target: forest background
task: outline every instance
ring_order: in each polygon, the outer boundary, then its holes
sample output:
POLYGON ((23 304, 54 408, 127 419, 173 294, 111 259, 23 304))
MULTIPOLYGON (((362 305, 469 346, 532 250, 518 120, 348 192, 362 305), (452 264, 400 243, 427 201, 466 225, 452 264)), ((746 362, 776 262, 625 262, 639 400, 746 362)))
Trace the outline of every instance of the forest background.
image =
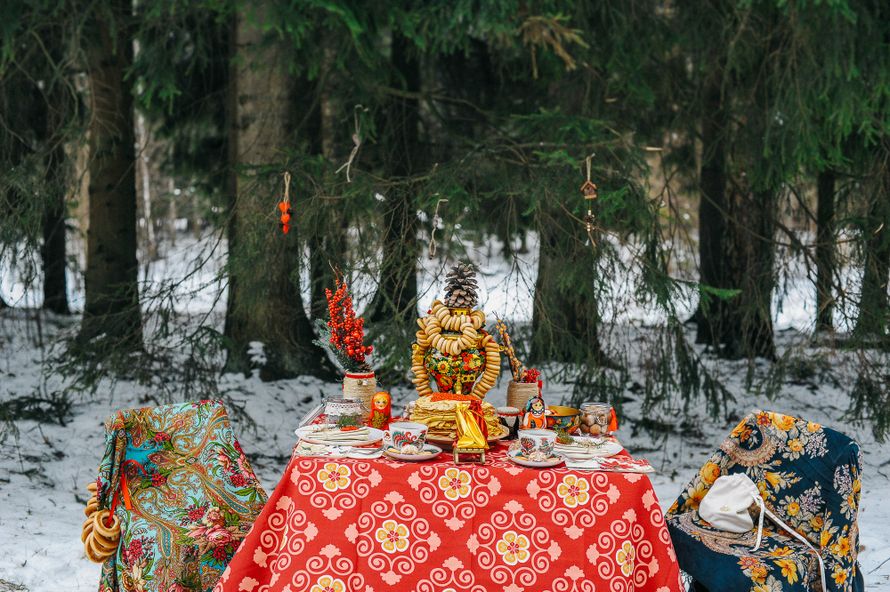
MULTIPOLYGON (((272 418, 285 416, 282 443, 304 408, 337 392, 338 371, 315 341, 314 320, 326 317, 325 291, 339 274, 348 279, 375 348, 371 361, 379 379, 402 402, 412 397, 407 375, 416 317, 441 293, 443 271, 459 260, 479 267, 483 309, 508 321, 520 357, 542 369, 550 403, 607 400, 619 408, 640 452, 646 434, 656 456, 672 434, 704 454, 722 430, 755 404, 818 416, 874 445, 866 464, 883 479, 867 483, 876 499, 890 489, 879 447, 890 429, 890 7, 878 0, 630 0, 599 2, 488 0, 357 2, 330 0, 5 0, 0 33, 0 443, 18 442, 0 456, 9 500, 37 486, 58 514, 80 485, 60 481, 73 464, 96 463, 101 450, 51 445, 79 437, 115 406, 221 397, 256 444, 252 457, 265 480, 274 479, 287 455, 269 433, 272 418), (287 234, 277 220, 286 191, 293 211, 287 234), (587 203, 579 189, 588 178, 598 185, 598 199, 587 203)), ((879 570, 890 541, 876 538, 868 569, 879 570)), ((74 555, 46 535, 43 555, 74 555)), ((39 553, 8 548, 18 565, 39 553)))
MULTIPOLYGON (((867 420, 881 436, 890 425, 887 364, 890 255, 890 147, 888 110, 890 22, 886 5, 876 0, 770 1, 487 2, 187 1, 28 1, 5 2, 0 52, 0 256, 3 272, 0 307, 24 309, 27 323, 60 322, 68 329, 38 337, 64 343, 45 358, 46 371, 76 377, 70 387, 91 388, 102 376, 179 373, 188 394, 212 394, 220 372, 257 372, 265 381, 307 374, 333 379, 335 370, 316 344, 312 321, 327 314, 323 290, 341 273, 354 285, 376 349, 373 365, 388 384, 404 383, 416 312, 430 305, 430 286, 417 282, 422 262, 472 261, 474 247, 496 248, 508 271, 502 279, 531 293, 531 311, 515 319, 522 356, 574 386, 574 398, 619 398, 634 372, 650 405, 704 404, 716 415, 728 393, 701 363, 702 356, 750 359, 747 386, 777 394, 790 374, 831 374, 833 364, 801 352, 803 346, 842 351, 857 369, 849 418, 867 420), (788 277, 805 278, 814 303, 792 346, 776 348, 774 321, 788 293, 788 277), (626 346, 609 336, 628 309, 648 310, 646 339, 656 344, 642 369, 629 367, 626 346), (195 315, 182 300, 208 286, 175 291, 211 259, 223 260, 212 280, 217 305, 195 315), (183 237, 191 237, 186 277, 150 279, 146 270, 183 237), (286 235, 276 220, 287 171, 293 219, 286 235), (588 175, 600 188, 590 212, 578 189, 588 175)), ((33 407, 34 392, 3 404, 7 418, 33 407)))

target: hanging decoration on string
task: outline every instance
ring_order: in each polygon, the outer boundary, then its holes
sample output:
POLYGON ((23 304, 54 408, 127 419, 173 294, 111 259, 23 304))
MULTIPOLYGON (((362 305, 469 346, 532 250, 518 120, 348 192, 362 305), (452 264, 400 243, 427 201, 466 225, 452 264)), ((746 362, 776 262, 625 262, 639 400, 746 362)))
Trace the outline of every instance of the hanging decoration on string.
POLYGON ((596 246, 594 235, 597 230, 596 223, 596 218, 593 212, 594 203, 598 196, 598 189, 596 184, 591 181, 592 158, 595 156, 595 153, 586 157, 586 179, 580 188, 580 190, 586 202, 587 211, 583 219, 588 237, 589 244, 596 246))
POLYGON ((428 257, 432 260, 436 254, 437 244, 435 238, 436 231, 442 220, 439 214, 440 204, 449 202, 447 198, 441 198, 437 201, 432 221, 432 226, 429 245, 428 257))
POLYGON ((354 132, 352 135, 353 147, 346 162, 335 171, 336 175, 345 169, 347 183, 351 183, 351 168, 360 148, 362 143, 361 130, 361 125, 359 113, 370 111, 359 104, 354 106, 354 132))
POLYGON ((290 231, 290 223, 293 212, 290 205, 289 188, 291 177, 290 172, 284 172, 283 176, 284 182, 284 194, 282 200, 278 204, 278 209, 280 213, 279 220, 279 226, 285 236, 290 231))

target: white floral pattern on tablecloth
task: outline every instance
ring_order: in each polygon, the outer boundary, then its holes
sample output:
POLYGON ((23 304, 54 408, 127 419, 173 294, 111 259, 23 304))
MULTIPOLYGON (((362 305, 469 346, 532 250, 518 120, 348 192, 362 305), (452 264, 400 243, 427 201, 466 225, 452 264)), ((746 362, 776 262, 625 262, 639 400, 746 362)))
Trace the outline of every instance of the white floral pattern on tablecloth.
POLYGON ((326 491, 335 491, 348 488, 350 481, 349 477, 351 472, 348 466, 335 463, 326 463, 322 469, 317 474, 318 479, 326 491))
POLYGON ((405 551, 408 546, 408 530, 406 526, 393 520, 385 520, 376 532, 376 540, 381 543, 382 549, 388 553, 395 553, 405 551))
POLYGON ((345 592, 345 585, 343 581, 331 576, 326 575, 319 578, 316 584, 311 588, 310 592, 345 592))
POLYGON ((443 491, 445 496, 451 500, 455 500, 468 497, 471 491, 471 479, 470 474, 466 471, 453 467, 446 470, 444 475, 438 481, 439 488, 443 491))
POLYGON ((437 550, 443 541, 437 533, 432 530, 427 519, 420 517, 417 508, 398 492, 390 492, 382 500, 374 502, 351 523, 345 528, 345 538, 352 544, 359 559, 380 575, 381 579, 390 587, 400 583, 404 575, 413 573, 417 566, 425 562, 431 553, 437 550))
POLYGON ((440 466, 432 464, 420 465, 409 477, 407 481, 411 488, 416 491, 422 501, 429 506, 436 517, 444 519, 445 524, 451 531, 457 531, 475 516, 478 508, 483 508, 489 505, 491 499, 501 491, 501 481, 486 467, 477 467, 472 477, 468 471, 454 467, 445 468, 444 473, 440 466))
POLYGON ((293 457, 288 469, 290 480, 299 495, 306 497, 311 506, 321 511, 322 515, 330 521, 336 521, 348 510, 352 509, 376 487, 381 483, 382 477, 375 465, 367 461, 355 461, 340 459, 336 462, 323 458, 293 457))
POLYGON ((580 505, 586 504, 589 499, 589 484, 585 478, 575 475, 565 475, 556 490, 566 506, 570 508, 574 508, 580 505))
POLYGON ((514 531, 510 530, 505 532, 503 536, 497 543, 496 547, 498 551, 507 565, 514 565, 527 562, 530 556, 529 551, 529 541, 527 537, 514 531))

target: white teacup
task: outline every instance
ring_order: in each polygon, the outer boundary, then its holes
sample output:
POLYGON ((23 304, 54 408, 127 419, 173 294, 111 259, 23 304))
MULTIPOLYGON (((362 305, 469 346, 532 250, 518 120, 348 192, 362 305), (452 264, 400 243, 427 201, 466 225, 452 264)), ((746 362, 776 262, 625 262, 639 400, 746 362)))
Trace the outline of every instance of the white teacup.
POLYGON ((414 422, 394 422, 389 424, 389 429, 385 434, 385 440, 389 443, 391 447, 397 450, 402 450, 403 446, 413 445, 419 450, 423 450, 425 444, 428 428, 425 424, 414 422))
POLYGON ((515 454, 521 455, 527 457, 538 457, 547 458, 552 457, 556 441, 556 434, 552 431, 540 429, 531 429, 527 430, 519 430, 518 435, 518 439, 515 454))

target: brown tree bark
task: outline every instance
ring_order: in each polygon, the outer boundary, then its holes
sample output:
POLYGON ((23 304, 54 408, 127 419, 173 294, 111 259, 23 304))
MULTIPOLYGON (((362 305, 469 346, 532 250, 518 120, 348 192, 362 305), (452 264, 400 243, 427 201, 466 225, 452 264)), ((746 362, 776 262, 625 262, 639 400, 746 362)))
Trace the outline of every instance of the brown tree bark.
MULTIPOLYGON (((700 205, 700 283, 705 286, 697 315, 697 341, 712 346, 720 356, 732 359, 747 357, 775 358, 771 302, 775 284, 773 239, 776 228, 776 196, 774 192, 749 188, 745 175, 744 149, 740 149, 734 162, 726 155, 731 135, 739 132, 731 128, 727 99, 720 85, 721 76, 714 76, 705 91, 705 106, 702 124, 703 157, 700 183, 702 193, 700 205), (709 291, 707 287, 722 291, 722 295, 709 291), (740 172, 734 177, 731 170, 740 172)), ((746 149, 754 150, 754 143, 746 149)))
POLYGON ((561 210, 548 210, 540 214, 540 239, 538 269, 533 300, 531 359, 535 363, 549 361, 598 365, 609 363, 604 358, 599 339, 598 281, 597 258, 594 248, 586 244, 582 236, 586 236, 576 221, 561 210), (585 280, 566 282, 566 272, 585 280))
MULTIPOLYGON (((310 314, 313 319, 326 319, 328 313, 325 289, 333 289, 335 281, 335 269, 344 269, 346 264, 348 219, 340 202, 321 200, 314 207, 312 227, 307 238, 310 258, 310 314)), ((322 154, 332 166, 347 155, 342 139, 350 135, 337 124, 343 119, 346 110, 340 99, 344 83, 341 75, 336 69, 336 36, 326 36, 323 40, 325 66, 320 88, 319 111, 319 143, 322 154)), ((332 175, 328 180, 334 182, 332 175)))
POLYGON ((832 331, 834 302, 833 291, 833 280, 835 272, 835 175, 833 170, 820 171, 817 179, 816 248, 815 256, 816 270, 816 307, 817 311, 816 324, 816 331, 832 331))
MULTIPOLYGON (((43 308, 58 314, 70 314, 67 294, 66 227, 67 217, 66 194, 73 187, 72 164, 65 150, 65 139, 64 131, 66 124, 76 112, 76 99, 67 86, 67 80, 50 76, 46 86, 45 141, 48 151, 45 166, 45 176, 48 193, 45 197, 42 225, 42 236, 41 255, 43 275, 43 308)), ((42 41, 54 63, 59 63, 63 60, 65 50, 62 41, 50 35, 44 35, 42 41)))
POLYGON ((90 101, 89 228, 87 234, 87 263, 85 275, 85 307, 79 336, 81 342, 103 336, 112 343, 116 351, 132 351, 142 348, 142 327, 139 303, 136 227, 136 205, 133 103, 130 86, 125 77, 132 62, 132 40, 130 34, 131 3, 126 0, 112 0, 107 6, 107 11, 99 13, 89 36, 86 54, 90 93, 90 101))
POLYGON ((775 282, 773 241, 776 228, 775 212, 777 206, 775 194, 765 191, 755 191, 736 185, 731 195, 725 257, 729 273, 726 287, 740 290, 738 295, 723 301, 721 307, 719 342, 722 355, 727 358, 760 357, 775 359, 774 337, 771 306, 775 282))
MULTIPOLYGON (((383 206, 383 257, 378 288, 369 310, 369 319, 376 322, 391 319, 405 319, 412 324, 418 295, 417 280, 417 259, 419 255, 417 210, 413 186, 408 182, 389 188, 383 206)), ((387 175, 391 177, 406 177, 416 172, 422 163, 419 134, 419 104, 416 99, 404 97, 392 97, 387 122, 391 129, 387 131, 393 140, 388 159, 387 175)), ((412 93, 419 93, 421 85, 420 65, 410 46, 411 42, 401 34, 393 34, 392 45, 393 86, 412 93)))
POLYGON ((43 215, 41 255, 43 272, 43 308, 58 314, 70 314, 67 296, 66 259, 66 210, 65 195, 71 179, 65 172, 67 168, 67 158, 60 142, 52 151, 47 163, 47 184, 50 192, 43 215))
POLYGON ((890 281, 890 157, 884 163, 885 168, 872 201, 864 230, 865 240, 865 258, 859 309, 853 335, 860 338, 886 337, 890 319, 890 301, 888 301, 888 281, 890 281))
POLYGON ((710 285, 717 289, 738 292, 727 297, 711 296, 707 305, 701 307, 702 319, 699 324, 699 335, 702 342, 715 348, 718 355, 731 359, 760 357, 775 359, 771 303, 775 282, 773 238, 776 226, 775 215, 776 202, 775 194, 766 191, 754 192, 747 188, 734 186, 727 196, 725 212, 722 217, 725 224, 716 282, 710 285))
MULTIPOLYGON (((700 197, 698 214, 700 283, 706 286, 715 287, 725 284, 722 265, 726 228, 725 213, 727 209, 726 138, 728 127, 727 115, 724 106, 719 74, 714 73, 706 88, 701 125, 702 157, 700 173, 700 197)), ((697 327, 696 341, 700 343, 713 343, 717 341, 713 321, 715 316, 711 309, 718 309, 721 305, 714 295, 703 290, 695 316, 697 327)))
POLYGON ((261 379, 270 380, 304 374, 330 376, 330 366, 322 350, 313 343, 315 336, 303 305, 300 287, 300 248, 298 239, 299 219, 292 223, 290 233, 285 236, 277 226, 276 196, 281 195, 281 172, 287 165, 284 150, 292 141, 292 92, 286 67, 291 51, 282 41, 268 39, 261 28, 269 13, 269 2, 259 2, 239 11, 234 22, 229 90, 229 144, 231 212, 228 229, 229 247, 229 286, 225 333, 228 344, 227 370, 246 372, 259 365, 261 379), (252 342, 262 342, 266 361, 259 364, 249 353, 252 342))

